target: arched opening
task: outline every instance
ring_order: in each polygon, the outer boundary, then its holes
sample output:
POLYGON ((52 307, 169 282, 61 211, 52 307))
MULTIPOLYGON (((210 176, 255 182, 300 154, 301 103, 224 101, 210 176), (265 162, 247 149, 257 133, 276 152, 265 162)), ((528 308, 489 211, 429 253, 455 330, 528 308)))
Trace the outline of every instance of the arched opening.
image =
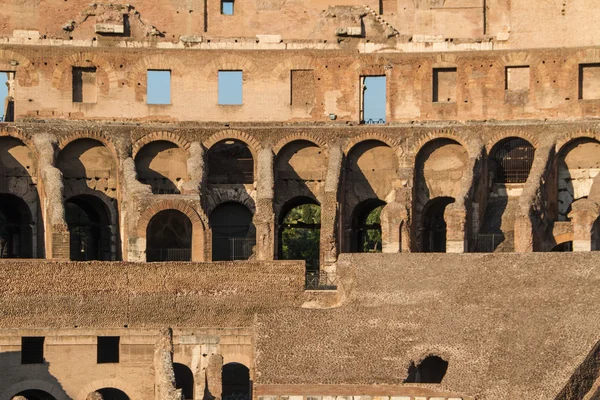
POLYGON ((99 393, 103 396, 103 400, 129 400, 129 396, 124 392, 118 389, 114 388, 103 388, 95 391, 99 393))
POLYGON ((355 252, 359 253, 364 252, 378 253, 382 252, 382 240, 381 217, 381 212, 386 203, 378 199, 370 199, 359 204, 354 211, 352 221, 352 243, 351 252, 355 252))
POLYGON ((222 400, 251 400, 251 389, 250 372, 248 368, 242 364, 238 363, 228 363, 223 366, 222 371, 222 400))
POLYGON ((219 142, 212 146, 207 153, 208 169, 208 184, 252 184, 254 181, 254 162, 252 154, 249 148, 244 142, 233 139, 228 139, 219 142))
POLYGON ((571 241, 565 241, 567 242, 560 243, 553 247, 551 251, 554 252, 572 252, 573 250, 573 242, 571 241))
POLYGON ((28 400, 56 400, 55 397, 48 393, 42 390, 34 389, 29 389, 31 390, 26 390, 18 393, 12 398, 20 396, 25 398, 28 400))
POLYGON ((163 210, 154 215, 149 222, 146 231, 146 261, 150 262, 161 261, 191 261, 192 237, 192 224, 189 218, 184 214, 177 210, 163 210))
MULTIPOLYGON (((369 140, 357 144, 349 151, 345 164, 343 179, 344 184, 342 211, 343 215, 344 239, 342 246, 344 252, 363 252, 366 244, 369 248, 369 235, 377 235, 376 230, 381 231, 380 225, 376 214, 369 218, 375 222, 369 222, 370 228, 365 225, 370 213, 381 205, 385 204, 385 200, 395 188, 399 177, 398 172, 399 168, 397 155, 391 147, 381 141, 369 140), (361 233, 366 233, 366 240, 361 239, 361 233)), ((375 240, 372 244, 374 249, 381 248, 381 244, 377 245, 375 240)))
POLYGON ((278 184, 288 186, 299 183, 303 185, 324 181, 326 172, 326 163, 324 155, 321 148, 313 143, 305 140, 298 140, 289 143, 282 148, 277 155, 275 163, 275 178, 278 184))
POLYGON ((190 368, 183 364, 178 363, 174 363, 173 366, 175 378, 175 383, 176 389, 182 389, 182 395, 184 400, 192 400, 194 397, 194 377, 192 372, 190 368))
POLYGON ((212 261, 248 260, 253 253, 253 248, 256 242, 256 231, 252 221, 253 216, 251 211, 242 204, 235 202, 225 202, 215 208, 211 214, 210 219, 210 224, 212 228, 212 261))
POLYGON ((319 271, 320 245, 321 211, 320 207, 316 201, 310 198, 302 197, 290 201, 282 211, 280 218, 279 231, 279 258, 286 260, 305 260, 307 273, 319 271))
POLYGON ((32 238, 32 225, 33 223, 28 205, 20 198, 14 195, 8 194, 0 194, 0 258, 31 258, 33 241, 32 238))
POLYGON ((441 383, 448 369, 448 362, 437 356, 428 356, 417 366, 412 362, 408 371, 408 376, 404 382, 405 383, 441 383))
POLYGON ((447 227, 444 215, 446 207, 455 201, 454 198, 448 197, 438 197, 428 202, 423 211, 422 239, 422 243, 421 247, 423 252, 446 252, 446 239, 447 227))
POLYGON ((175 144, 167 141, 157 141, 146 144, 136 155, 135 162, 138 179, 141 183, 150 185, 154 194, 180 194, 182 187, 188 180, 187 160, 188 158, 186 151, 182 149, 175 144))
POLYGON ((500 184, 506 184, 525 183, 529 175, 533 162, 535 152, 535 148, 527 140, 516 137, 511 137, 498 142, 493 148, 491 152, 491 163, 490 167, 494 176, 494 182, 500 184))
POLYGON ((565 145, 558 155, 557 178, 557 202, 558 214, 557 219, 560 221, 570 221, 569 215, 573 202, 580 199, 588 197, 590 193, 594 178, 600 171, 600 143, 594 139, 588 138, 578 138, 565 145))
POLYGON ((70 257, 72 261, 111 260, 111 235, 109 211, 104 203, 96 197, 91 195, 80 195, 72 197, 65 202, 65 214, 70 236, 70 257))

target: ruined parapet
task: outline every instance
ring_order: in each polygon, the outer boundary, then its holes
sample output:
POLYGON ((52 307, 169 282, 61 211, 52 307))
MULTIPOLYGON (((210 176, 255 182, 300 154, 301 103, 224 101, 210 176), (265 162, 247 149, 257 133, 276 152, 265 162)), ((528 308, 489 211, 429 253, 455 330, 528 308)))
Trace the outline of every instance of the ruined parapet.
POLYGON ((340 186, 340 181, 343 158, 343 152, 338 143, 328 149, 329 158, 327 172, 325 180, 324 197, 321 206, 321 231, 320 242, 322 258, 322 265, 326 271, 327 266, 336 262, 339 248, 339 237, 337 236, 338 214, 338 189, 340 186))
POLYGON ((62 171, 55 167, 55 150, 57 143, 56 137, 48 134, 38 134, 33 139, 34 145, 39 156, 38 165, 39 172, 38 174, 41 179, 41 197, 43 200, 42 212, 44 216, 44 220, 46 236, 46 253, 48 258, 69 258, 69 234, 65 218, 65 209, 63 201, 64 188, 62 171))
POLYGON ((206 377, 205 400, 220 400, 222 397, 222 378, 223 360, 223 356, 218 354, 212 354, 209 358, 208 366, 206 369, 206 377))
POLYGON ((173 346, 172 331, 169 327, 160 331, 158 339, 155 345, 154 356, 155 388, 155 400, 182 400, 182 391, 175 388, 175 376, 173 366, 173 346))
POLYGON ((274 237, 275 233, 273 203, 274 191, 274 178, 273 169, 274 157, 272 149, 269 147, 258 150, 258 173, 257 188, 256 211, 254 218, 254 223, 256 227, 256 236, 257 240, 255 252, 258 260, 274 260, 274 237))
POLYGON ((86 400, 104 400, 103 395, 96 391, 89 393, 86 398, 86 400))
POLYGON ((544 186, 551 172, 555 151, 555 144, 556 140, 554 136, 550 135, 536 148, 535 157, 527 181, 519 200, 518 209, 515 216, 514 239, 514 248, 515 252, 533 252, 536 248, 536 234, 539 242, 545 237, 547 231, 551 226, 546 215, 546 195, 544 186))
POLYGON ((204 170, 205 172, 204 163, 205 151, 200 142, 192 142, 189 148, 189 156, 187 162, 187 167, 190 180, 183 185, 183 192, 186 194, 199 194, 201 185, 204 183, 204 170))
POLYGON ((386 204, 381 211, 380 219, 382 239, 382 253, 395 253, 402 252, 410 243, 410 227, 408 221, 409 217, 407 207, 394 199, 386 204))

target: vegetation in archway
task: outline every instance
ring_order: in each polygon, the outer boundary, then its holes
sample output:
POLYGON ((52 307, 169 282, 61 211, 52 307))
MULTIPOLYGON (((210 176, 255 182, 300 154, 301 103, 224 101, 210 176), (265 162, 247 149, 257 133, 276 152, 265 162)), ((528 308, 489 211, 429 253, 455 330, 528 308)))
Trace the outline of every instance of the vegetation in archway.
POLYGON ((372 210, 367 216, 363 225, 362 250, 364 252, 380 253, 382 249, 381 216, 381 212, 384 206, 382 205, 372 210))
POLYGON ((283 229, 281 238, 282 242, 282 255, 283 259, 298 260, 306 260, 306 264, 307 270, 318 270, 319 264, 320 234, 321 211, 320 206, 313 204, 304 204, 290 210, 283 221, 283 229))

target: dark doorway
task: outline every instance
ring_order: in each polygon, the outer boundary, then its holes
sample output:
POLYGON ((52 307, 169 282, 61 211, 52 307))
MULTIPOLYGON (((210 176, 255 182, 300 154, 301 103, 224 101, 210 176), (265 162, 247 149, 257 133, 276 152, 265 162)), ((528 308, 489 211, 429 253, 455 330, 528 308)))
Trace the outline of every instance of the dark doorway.
POLYGON ((424 208, 423 210, 422 241, 422 252, 446 252, 446 235, 447 227, 444 215, 446 207, 455 201, 452 197, 438 197, 429 201, 424 208))
POLYGON ((19 396, 23 396, 24 397, 28 400, 56 400, 55 397, 48 393, 44 391, 35 389, 30 389, 32 390, 27 390, 20 392, 13 397, 19 396))
POLYGON ((286 260, 306 260, 306 272, 312 272, 319 271, 320 246, 321 210, 319 205, 313 200, 309 198, 298 198, 289 203, 282 213, 279 230, 279 258, 286 260))
POLYGON ((234 202, 226 202, 215 208, 210 217, 210 224, 212 228, 212 261, 219 261, 245 260, 249 259, 253 252, 253 248, 256 242, 255 235, 255 229, 252 223, 253 216, 250 210, 242 204, 234 202))
POLYGON ((195 397, 193 396, 194 390, 194 379, 192 371, 186 365, 178 363, 173 363, 174 372, 175 376, 176 388, 182 390, 183 400, 191 400, 195 397))
POLYGON ((370 199, 363 202, 356 206, 352 218, 351 243, 351 252, 359 253, 364 252, 381 253, 382 248, 381 212, 386 203, 378 199, 370 199))
POLYGON ((32 226, 33 222, 29 208, 25 201, 15 195, 7 194, 0 194, 0 258, 32 258, 32 226))
POLYGON ((251 385, 249 369, 242 364, 236 363, 229 363, 224 365, 222 371, 222 400, 249 400, 251 397, 251 385))
POLYGON ((409 368, 408 375, 404 383, 441 383, 448 369, 448 362, 437 356, 427 356, 417 367, 413 362, 409 368))
POLYGON ((551 251, 554 252, 572 252, 573 250, 573 242, 571 241, 565 241, 567 242, 560 243, 553 247, 551 251))
POLYGON ((495 167, 495 183, 505 184, 508 183, 524 183, 526 182, 533 163, 535 148, 526 140, 519 138, 514 137, 503 140, 495 145, 492 151, 492 158, 495 163, 492 167, 495 167))
POLYGON ((252 184, 254 181, 254 163, 252 154, 246 144, 238 140, 224 140, 211 147, 207 154, 208 166, 208 184, 252 184))
POLYGON ((179 211, 175 210, 163 210, 153 216, 148 224, 146 232, 147 247, 146 250, 146 259, 149 262, 164 261, 191 261, 192 235, 192 225, 190 220, 186 215, 179 211))
POLYGON ((110 219, 109 212, 105 204, 99 199, 94 196, 88 195, 81 195, 73 197, 66 201, 65 206, 66 221, 69 229, 70 237, 70 258, 74 261, 105 260, 111 260, 111 240, 110 219))
POLYGON ((129 398, 127 394, 120 390, 115 388, 103 388, 96 391, 101 394, 103 398, 103 400, 129 400, 129 398))

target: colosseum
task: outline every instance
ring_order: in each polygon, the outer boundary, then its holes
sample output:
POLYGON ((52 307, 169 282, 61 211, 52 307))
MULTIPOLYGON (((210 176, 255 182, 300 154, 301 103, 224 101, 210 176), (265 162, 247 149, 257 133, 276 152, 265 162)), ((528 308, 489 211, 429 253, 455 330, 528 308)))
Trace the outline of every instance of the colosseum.
POLYGON ((600 400, 600 227, 600 0, 130 0, 101 0, 0 0, 0 98, 4 97, 0 133, 0 400, 600 400))

